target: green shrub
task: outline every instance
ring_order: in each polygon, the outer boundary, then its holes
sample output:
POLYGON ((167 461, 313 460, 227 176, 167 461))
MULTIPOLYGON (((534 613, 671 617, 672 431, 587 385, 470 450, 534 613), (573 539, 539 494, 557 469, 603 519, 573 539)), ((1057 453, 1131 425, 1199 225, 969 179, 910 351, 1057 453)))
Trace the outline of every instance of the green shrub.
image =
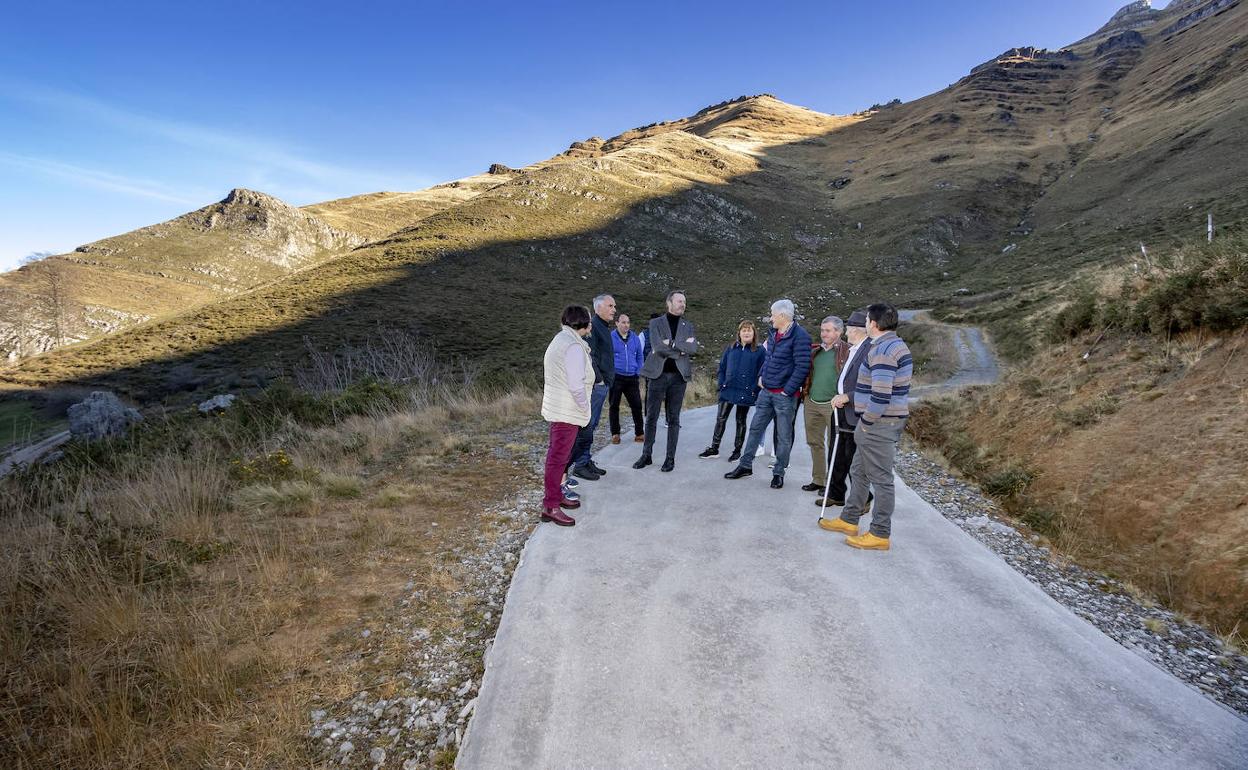
POLYGON ((1050 324, 1050 336, 1053 341, 1059 342, 1074 338, 1098 325, 1099 319, 1099 299, 1095 290, 1087 286, 1080 286, 1061 309, 1053 317, 1050 324))
POLYGON ((1026 469, 1015 467, 1010 467, 987 474, 981 483, 982 489, 990 495, 1001 498, 1013 497, 1024 492, 1034 479, 1034 474, 1026 469))
POLYGON ((1051 508, 1033 505, 1023 506, 1020 512, 1020 518, 1034 530, 1042 534, 1053 537, 1059 534, 1062 528, 1061 514, 1051 508))

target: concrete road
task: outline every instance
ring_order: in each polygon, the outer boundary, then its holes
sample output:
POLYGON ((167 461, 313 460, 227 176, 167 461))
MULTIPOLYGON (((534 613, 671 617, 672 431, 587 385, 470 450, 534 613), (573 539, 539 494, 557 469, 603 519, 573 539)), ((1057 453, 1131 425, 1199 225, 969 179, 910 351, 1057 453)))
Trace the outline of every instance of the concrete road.
POLYGON ((797 488, 809 480, 809 454, 800 438, 785 490, 771 491, 763 457, 754 477, 729 482, 727 461, 695 459, 711 435, 712 409, 687 412, 676 471, 631 470, 638 445, 611 446, 596 456, 609 475, 581 486, 586 502, 573 529, 542 525, 529 542, 513 580, 477 707, 457 765, 463 768, 1083 768, 1248 768, 1248 723, 1112 640, 1064 608, 904 487, 899 487, 892 552, 860 552, 843 545, 843 537, 817 529, 814 496, 797 488))

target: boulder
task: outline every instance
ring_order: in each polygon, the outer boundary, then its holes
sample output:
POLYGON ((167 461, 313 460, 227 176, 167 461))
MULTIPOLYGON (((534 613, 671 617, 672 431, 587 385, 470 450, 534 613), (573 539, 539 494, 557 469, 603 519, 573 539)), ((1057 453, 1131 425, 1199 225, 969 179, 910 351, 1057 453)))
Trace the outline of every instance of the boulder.
POLYGON ((83 401, 69 407, 68 412, 70 431, 74 437, 92 440, 118 435, 125 433, 132 424, 142 421, 142 417, 138 411, 123 404, 115 394, 105 391, 96 391, 83 401))
POLYGON ((231 406, 236 397, 234 394, 219 394, 199 404, 197 409, 204 414, 209 414, 221 410, 225 410, 231 406))

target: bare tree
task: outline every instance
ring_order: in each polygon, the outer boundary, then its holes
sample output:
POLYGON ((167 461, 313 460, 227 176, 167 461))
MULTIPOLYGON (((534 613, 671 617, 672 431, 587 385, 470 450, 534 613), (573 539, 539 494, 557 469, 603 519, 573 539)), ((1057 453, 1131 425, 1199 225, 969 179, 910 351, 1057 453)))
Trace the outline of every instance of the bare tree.
POLYGON ((50 330, 56 347, 63 345, 68 332, 67 321, 70 302, 70 277, 64 265, 54 260, 41 260, 35 276, 34 307, 37 315, 50 330))

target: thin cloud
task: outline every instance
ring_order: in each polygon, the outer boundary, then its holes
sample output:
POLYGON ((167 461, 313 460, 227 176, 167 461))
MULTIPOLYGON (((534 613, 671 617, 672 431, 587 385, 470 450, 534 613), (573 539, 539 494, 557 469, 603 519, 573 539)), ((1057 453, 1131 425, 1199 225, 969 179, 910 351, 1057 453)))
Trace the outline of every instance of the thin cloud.
POLYGON ((0 151, 0 164, 66 180, 79 185, 146 198, 200 207, 208 196, 197 200, 178 193, 157 182, 129 177, 40 157, 0 151))
MULTIPOLYGON (((50 88, 0 82, 0 94, 23 102, 73 114, 132 133, 161 139, 202 151, 214 152, 256 165, 304 177, 328 186, 369 191, 377 189, 394 189, 395 180, 387 175, 338 166, 311 159, 283 145, 261 138, 212 127, 133 112, 96 99, 50 88)), ((425 187, 435 182, 425 179, 416 179, 418 186, 425 187)))

